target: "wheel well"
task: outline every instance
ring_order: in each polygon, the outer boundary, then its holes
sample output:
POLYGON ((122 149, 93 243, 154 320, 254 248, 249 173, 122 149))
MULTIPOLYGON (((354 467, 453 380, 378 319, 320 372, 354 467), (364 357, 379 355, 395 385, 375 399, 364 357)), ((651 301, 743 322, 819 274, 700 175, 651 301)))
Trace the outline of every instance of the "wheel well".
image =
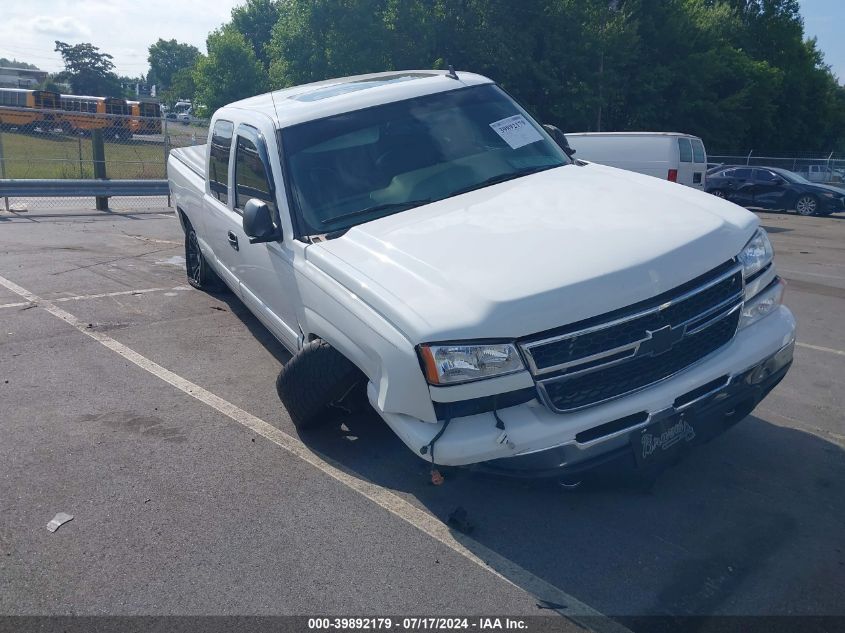
POLYGON ((183 232, 187 232, 189 226, 192 226, 187 216, 183 210, 179 207, 176 208, 177 213, 183 232))
POLYGON ((315 333, 312 332, 305 335, 303 345, 306 345, 317 340, 323 340, 333 349, 357 369, 360 374, 365 380, 369 381, 369 377, 361 368, 358 363, 357 363, 340 349, 329 340, 315 333))

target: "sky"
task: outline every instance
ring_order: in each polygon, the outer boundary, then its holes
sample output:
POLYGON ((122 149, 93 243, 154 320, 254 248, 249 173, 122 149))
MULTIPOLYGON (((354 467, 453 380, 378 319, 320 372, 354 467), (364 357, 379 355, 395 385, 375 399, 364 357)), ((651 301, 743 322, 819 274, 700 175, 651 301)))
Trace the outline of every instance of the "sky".
MULTIPOLYGON (((147 71, 147 48, 159 38, 172 39, 192 44, 205 53, 205 39, 208 33, 228 20, 233 6, 242 4, 243 0, 144 0, 125 2, 113 0, 1 0, 3 17, 0 26, 0 57, 15 58, 35 64, 44 70, 55 72, 62 69, 61 57, 54 50, 54 40, 70 43, 89 42, 113 56, 117 74, 135 77, 147 71)), ((817 37, 819 46, 841 83, 845 84, 845 38, 841 35, 845 22, 845 0, 800 0, 806 35, 817 37)))

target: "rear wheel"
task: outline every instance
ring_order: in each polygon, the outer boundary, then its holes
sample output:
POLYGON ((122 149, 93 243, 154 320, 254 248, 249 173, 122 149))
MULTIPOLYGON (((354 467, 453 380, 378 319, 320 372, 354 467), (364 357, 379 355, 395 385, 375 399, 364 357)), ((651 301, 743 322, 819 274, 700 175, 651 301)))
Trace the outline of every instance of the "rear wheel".
POLYGON ((307 344, 282 367, 276 382, 277 393, 288 412, 295 427, 301 431, 328 423, 345 413, 351 413, 352 405, 358 404, 367 381, 361 371, 352 363, 325 341, 318 339, 307 344))
POLYGON ((719 189, 715 189, 717 190, 712 190, 710 193, 716 197, 725 199, 726 195, 724 191, 719 189))
POLYGON ((811 195, 800 195, 796 201, 795 205, 795 209, 798 214, 804 216, 810 216, 818 214, 819 205, 817 199, 811 195))
POLYGON ((209 265, 201 251, 195 230, 186 219, 185 253, 186 269, 189 285, 204 291, 213 292, 223 289, 223 283, 219 277, 209 265))

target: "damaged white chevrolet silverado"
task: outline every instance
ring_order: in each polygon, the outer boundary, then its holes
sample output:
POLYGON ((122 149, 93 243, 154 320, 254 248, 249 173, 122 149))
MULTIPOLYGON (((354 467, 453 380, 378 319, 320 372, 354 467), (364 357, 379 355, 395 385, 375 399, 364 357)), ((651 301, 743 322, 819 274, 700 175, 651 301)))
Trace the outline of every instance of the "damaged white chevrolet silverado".
POLYGON ((314 426, 362 396, 415 454, 437 465, 462 465, 519 476, 573 474, 611 464, 645 465, 675 458, 684 447, 707 440, 747 415, 786 373, 792 361, 796 322, 782 301, 784 287, 774 268, 772 246, 754 214, 716 197, 646 176, 576 160, 560 134, 550 134, 489 78, 452 70, 381 73, 304 85, 240 101, 215 112, 207 145, 173 150, 168 161, 169 184, 185 237, 187 272, 193 286, 213 290, 225 283, 292 354, 275 384, 296 427, 314 426))

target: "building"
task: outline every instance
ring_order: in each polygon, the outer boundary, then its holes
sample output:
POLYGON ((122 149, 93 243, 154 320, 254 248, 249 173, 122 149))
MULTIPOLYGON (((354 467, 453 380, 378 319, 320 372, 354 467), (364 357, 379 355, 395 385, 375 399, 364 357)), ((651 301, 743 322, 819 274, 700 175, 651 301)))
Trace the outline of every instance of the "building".
POLYGON ((0 67, 0 88, 23 88, 30 89, 35 88, 43 82, 46 78, 48 73, 43 70, 8 67, 0 67))

